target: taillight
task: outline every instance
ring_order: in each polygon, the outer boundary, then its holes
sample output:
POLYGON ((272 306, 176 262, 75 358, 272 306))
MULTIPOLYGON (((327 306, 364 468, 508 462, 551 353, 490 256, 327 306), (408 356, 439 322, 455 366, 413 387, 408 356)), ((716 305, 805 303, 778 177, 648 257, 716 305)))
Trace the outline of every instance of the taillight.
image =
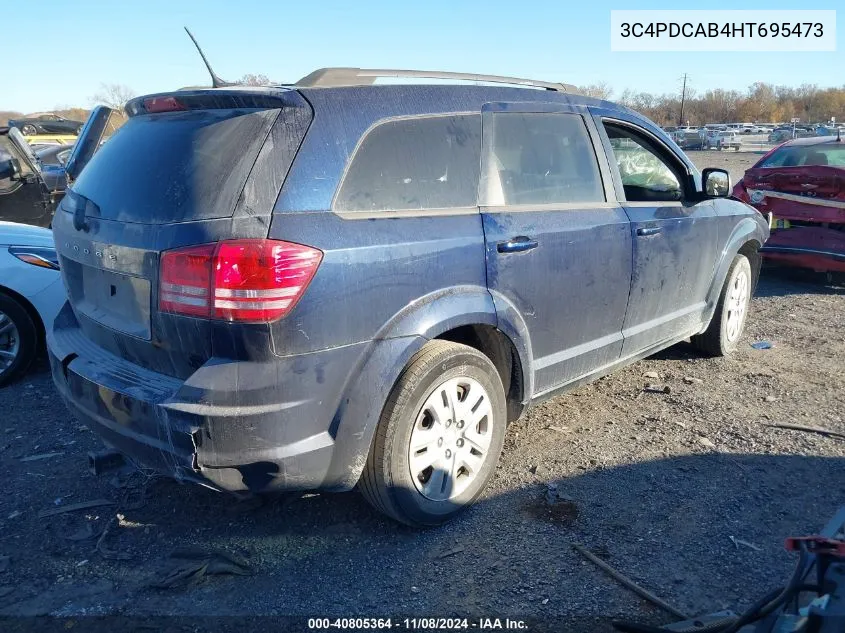
POLYGON ((156 113, 188 110, 183 103, 182 103, 174 97, 155 97, 144 99, 144 108, 147 113, 156 113))
POLYGON ((311 247, 282 241, 263 239, 238 239, 168 251, 162 253, 159 292, 159 309, 164 312, 241 322, 270 322, 288 314, 305 291, 322 260, 322 252, 311 247))
POLYGON ((210 314, 211 280, 212 262, 216 244, 208 244, 164 252, 161 259, 159 289, 159 307, 161 311, 208 317, 210 314))

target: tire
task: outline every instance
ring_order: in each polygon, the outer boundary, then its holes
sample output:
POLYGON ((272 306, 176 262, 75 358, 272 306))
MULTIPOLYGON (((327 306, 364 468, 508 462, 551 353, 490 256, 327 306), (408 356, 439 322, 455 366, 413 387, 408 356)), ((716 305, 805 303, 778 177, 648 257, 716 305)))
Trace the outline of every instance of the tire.
POLYGON ((505 394, 498 372, 488 357, 471 347, 446 341, 429 341, 410 361, 397 381, 384 407, 358 488, 370 504, 394 520, 415 527, 427 527, 443 524, 471 505, 492 478, 503 446, 507 422, 505 394), (411 445, 412 438, 419 447, 412 460, 411 445), (478 420, 463 420, 462 416, 476 416, 478 420))
POLYGON ((28 136, 37 135, 38 132, 36 127, 30 124, 26 124, 21 127, 21 132, 24 136, 28 136))
POLYGON ((753 282, 750 262, 744 255, 738 254, 734 259, 728 272, 715 312, 706 331, 691 338, 692 344, 701 351, 712 356, 727 356, 735 351, 741 338, 747 316, 753 282))
POLYGON ((0 386, 7 384, 19 376, 28 369, 35 357, 38 347, 38 331, 36 326, 26 309, 14 299, 0 291, 0 386))

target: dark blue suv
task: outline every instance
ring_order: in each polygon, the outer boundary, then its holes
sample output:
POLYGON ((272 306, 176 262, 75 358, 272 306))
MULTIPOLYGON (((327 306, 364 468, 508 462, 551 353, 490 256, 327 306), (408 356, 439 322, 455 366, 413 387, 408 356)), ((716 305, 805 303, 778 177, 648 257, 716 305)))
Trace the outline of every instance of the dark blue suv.
POLYGON ((564 85, 482 76, 485 85, 370 85, 377 71, 323 69, 290 86, 193 89, 138 98, 126 105, 127 122, 103 144, 106 110, 92 113, 67 169, 74 181, 52 222, 69 298, 48 336, 54 382, 71 410, 132 461, 182 479, 228 491, 347 490, 357 486, 373 506, 410 525, 438 525, 472 503, 493 475, 508 424, 536 403, 687 338, 711 354, 729 354, 738 343, 759 267, 758 250, 768 237, 767 222, 751 207, 727 197, 731 184, 724 170, 699 171, 656 125, 624 107, 570 93, 564 85))

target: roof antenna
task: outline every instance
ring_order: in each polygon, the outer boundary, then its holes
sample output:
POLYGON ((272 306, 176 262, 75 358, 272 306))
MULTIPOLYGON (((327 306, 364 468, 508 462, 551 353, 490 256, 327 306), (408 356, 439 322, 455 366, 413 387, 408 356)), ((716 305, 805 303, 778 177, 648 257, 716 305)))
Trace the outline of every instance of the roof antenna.
POLYGON ((215 88, 238 85, 233 83, 225 81, 215 74, 202 50, 195 37, 187 27, 183 27, 194 44, 202 59, 211 77, 212 83, 212 87, 215 88))

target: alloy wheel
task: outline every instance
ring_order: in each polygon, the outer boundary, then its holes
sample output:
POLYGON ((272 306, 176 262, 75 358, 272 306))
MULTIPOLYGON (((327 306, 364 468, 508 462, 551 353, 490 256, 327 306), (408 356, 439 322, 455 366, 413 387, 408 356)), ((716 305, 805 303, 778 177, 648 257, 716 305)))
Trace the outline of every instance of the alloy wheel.
POLYGON ((0 374, 5 373, 11 366, 18 356, 20 349, 20 338, 17 327, 8 315, 0 310, 0 374))

